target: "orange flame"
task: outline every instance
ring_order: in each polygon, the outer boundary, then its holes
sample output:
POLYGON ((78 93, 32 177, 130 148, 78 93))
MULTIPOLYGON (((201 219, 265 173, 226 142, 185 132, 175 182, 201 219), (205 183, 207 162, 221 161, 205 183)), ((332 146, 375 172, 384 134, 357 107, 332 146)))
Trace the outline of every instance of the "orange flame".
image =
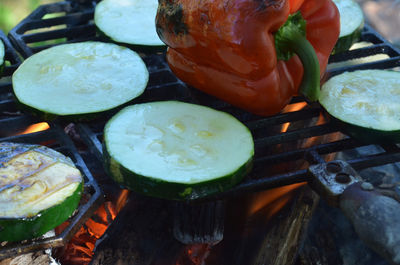
MULTIPOLYGON (((250 216, 262 209, 266 211, 267 215, 266 218, 270 218, 285 206, 293 196, 293 192, 300 187, 307 183, 298 183, 294 184, 280 187, 264 191, 254 195, 255 197, 251 206, 248 211, 248 216, 250 216)), ((284 113, 298 111, 308 106, 306 102, 300 102, 288 105, 287 105, 283 111, 284 113)), ((315 144, 319 141, 324 141, 319 137, 310 137, 312 138, 304 139, 297 148, 306 147, 315 144)), ((324 117, 321 113, 316 120, 311 121, 313 126, 323 124, 325 121, 324 117)), ((287 121, 287 123, 282 124, 281 133, 287 132, 291 123, 287 121)), ((301 164, 300 163, 299 167, 306 166, 301 164)))
POLYGON ((125 189, 123 190, 122 190, 120 195, 116 203, 116 207, 115 208, 117 213, 119 212, 126 203, 128 196, 130 192, 129 190, 125 189))
MULTIPOLYGON (((301 102, 292 104, 286 106, 283 111, 284 113, 298 111, 304 108, 307 104, 306 102, 301 102)), ((289 127, 290 123, 291 122, 287 122, 287 123, 282 124, 282 128, 281 131, 282 133, 287 131, 289 127)))
POLYGON ((29 126, 21 133, 19 134, 28 134, 32 133, 46 130, 50 128, 49 124, 45 122, 41 122, 39 123, 33 124, 29 126))
POLYGON ((269 207, 268 214, 268 218, 272 217, 276 213, 285 206, 292 196, 292 192, 301 186, 306 185, 304 183, 291 184, 293 185, 284 186, 268 190, 261 192, 255 195, 254 202, 251 206, 248 211, 248 217, 254 214, 260 210, 266 208, 264 207, 269 207))

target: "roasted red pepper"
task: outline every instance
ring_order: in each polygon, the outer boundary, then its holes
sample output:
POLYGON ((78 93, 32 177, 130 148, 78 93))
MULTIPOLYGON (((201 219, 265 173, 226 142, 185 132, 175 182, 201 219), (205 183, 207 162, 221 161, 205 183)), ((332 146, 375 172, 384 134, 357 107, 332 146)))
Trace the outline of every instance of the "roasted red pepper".
POLYGON ((259 115, 271 115, 279 112, 289 103, 290 99, 300 91, 311 101, 318 99, 320 74, 324 73, 331 52, 339 36, 339 13, 334 3, 330 0, 160 0, 156 20, 157 31, 161 39, 168 45, 167 60, 172 71, 184 82, 239 107, 259 115), (293 51, 296 55, 292 56, 293 51))

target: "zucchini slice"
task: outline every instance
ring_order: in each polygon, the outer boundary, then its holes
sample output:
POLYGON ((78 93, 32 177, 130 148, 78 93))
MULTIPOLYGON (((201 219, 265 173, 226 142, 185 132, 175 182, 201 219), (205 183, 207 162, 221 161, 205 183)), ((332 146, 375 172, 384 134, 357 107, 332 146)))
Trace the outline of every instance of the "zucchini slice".
POLYGON ((0 142, 0 242, 5 241, 18 241, 35 238, 40 236, 59 225, 69 218, 78 206, 83 188, 83 178, 79 170, 76 168, 71 160, 60 153, 44 146, 4 142, 0 142))
POLYGON ((2 74, 5 66, 5 48, 4 44, 0 38, 0 78, 2 74))
POLYGON ((346 72, 333 77, 323 84, 319 101, 326 111, 337 120, 345 132, 360 140, 370 143, 400 142, 400 72, 388 70, 359 70, 352 72, 346 72))
POLYGON ((120 43, 124 43, 134 45, 157 46, 162 46, 166 45, 160 40, 156 31, 155 19, 158 6, 158 0, 103 0, 96 5, 95 9, 94 20, 95 24, 100 31, 113 40, 120 43))
POLYGON ((364 26, 364 17, 363 12, 359 4, 353 0, 333 0, 337 7, 339 11, 340 17, 340 31, 339 38, 334 48, 333 53, 338 53, 343 52, 347 50, 355 43, 360 40, 362 30, 364 26))
POLYGON ((254 153, 254 145, 252 136, 249 130, 234 117, 229 114, 203 106, 175 101, 156 102, 139 104, 127 107, 115 115, 106 125, 104 131, 104 155, 105 167, 111 176, 116 182, 129 189, 151 196, 174 200, 195 199, 217 193, 230 188, 239 182, 250 170, 254 153))
POLYGON ((58 116, 69 119, 92 118, 103 112, 111 110, 132 100, 142 94, 147 85, 149 74, 145 64, 138 54, 128 48, 109 43, 95 42, 82 42, 55 46, 33 55, 23 62, 13 74, 12 81, 14 93, 19 103, 45 119, 50 120, 58 116))

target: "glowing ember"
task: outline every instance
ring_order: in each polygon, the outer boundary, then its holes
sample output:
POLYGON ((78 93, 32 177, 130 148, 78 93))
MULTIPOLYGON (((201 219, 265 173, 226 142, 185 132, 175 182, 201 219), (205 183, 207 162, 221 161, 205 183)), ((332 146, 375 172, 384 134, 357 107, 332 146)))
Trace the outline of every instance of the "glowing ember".
POLYGON ((176 265, 202 265, 206 264, 206 260, 210 253, 211 249, 212 246, 208 244, 198 244, 194 245, 190 245, 186 246, 183 252, 184 252, 179 258, 179 259, 176 263, 176 265))
POLYGON ((115 212, 114 207, 111 202, 108 201, 103 204, 96 212, 94 216, 86 222, 85 226, 86 226, 89 234, 93 237, 98 239, 99 238, 104 234, 109 224, 114 220, 116 215, 115 212))
MULTIPOLYGON (((125 204, 129 193, 129 190, 122 190, 117 202, 114 205, 112 202, 108 201, 103 204, 99 208, 90 219, 86 221, 86 222, 68 243, 67 245, 60 249, 57 249, 56 254, 61 263, 61 264, 80 265, 89 264, 92 259, 96 241, 105 233, 108 227, 112 222, 125 204)), ((56 233, 61 233, 68 224, 67 222, 56 228, 56 233)))

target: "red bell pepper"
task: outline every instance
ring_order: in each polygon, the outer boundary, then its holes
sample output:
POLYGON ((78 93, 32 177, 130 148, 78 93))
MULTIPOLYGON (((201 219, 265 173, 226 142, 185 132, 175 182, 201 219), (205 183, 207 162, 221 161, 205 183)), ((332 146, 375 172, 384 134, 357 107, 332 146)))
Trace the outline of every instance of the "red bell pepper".
POLYGON ((329 56, 339 36, 339 13, 335 4, 330 0, 160 0, 156 21, 157 31, 161 39, 168 45, 167 60, 172 71, 184 82, 239 107, 259 115, 271 115, 280 112, 299 91, 311 101, 318 99, 320 77, 325 71, 329 56))

